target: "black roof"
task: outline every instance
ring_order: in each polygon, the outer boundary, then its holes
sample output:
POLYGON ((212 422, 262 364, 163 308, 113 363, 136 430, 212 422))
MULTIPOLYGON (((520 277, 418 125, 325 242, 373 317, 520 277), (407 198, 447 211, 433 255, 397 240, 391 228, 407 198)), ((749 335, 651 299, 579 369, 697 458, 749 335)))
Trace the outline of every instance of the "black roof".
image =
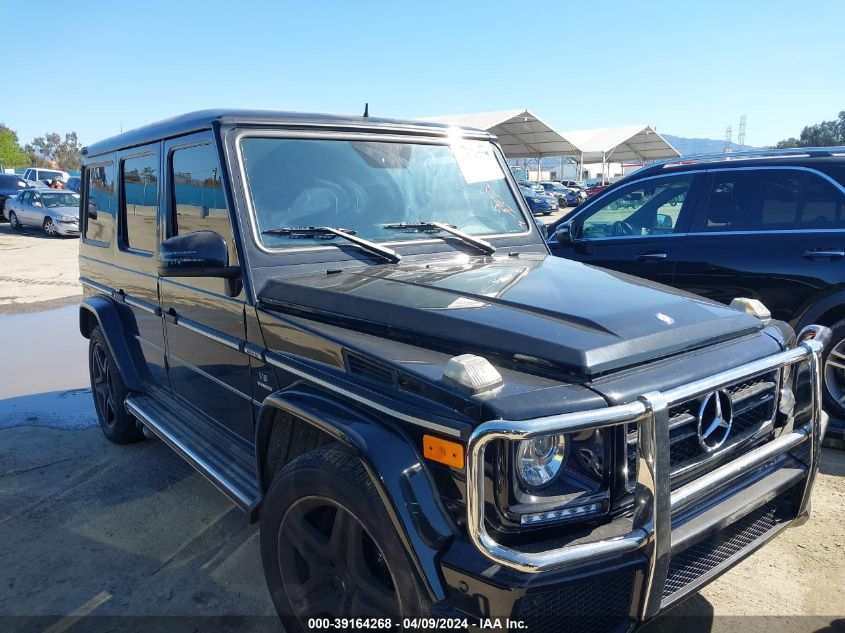
POLYGON ((720 160, 696 160, 694 156, 688 158, 683 157, 661 164, 647 166, 633 172, 623 180, 629 182, 641 177, 690 171, 699 171, 703 169, 726 169, 748 167, 767 167, 771 166, 790 167, 807 167, 818 169, 830 165, 845 165, 845 156, 839 155, 824 155, 823 151, 814 150, 810 155, 788 154, 742 158, 730 158, 729 154, 720 160))
MULTIPOLYGON (((116 135, 95 143, 83 149, 83 154, 91 156, 141 145, 163 139, 175 137, 211 128, 217 125, 249 125, 264 126, 361 128, 380 128, 433 133, 440 135, 452 125, 423 121, 303 112, 292 112, 265 110, 233 109, 211 109, 188 113, 156 122, 116 135)), ((489 135, 479 130, 478 134, 489 135)))

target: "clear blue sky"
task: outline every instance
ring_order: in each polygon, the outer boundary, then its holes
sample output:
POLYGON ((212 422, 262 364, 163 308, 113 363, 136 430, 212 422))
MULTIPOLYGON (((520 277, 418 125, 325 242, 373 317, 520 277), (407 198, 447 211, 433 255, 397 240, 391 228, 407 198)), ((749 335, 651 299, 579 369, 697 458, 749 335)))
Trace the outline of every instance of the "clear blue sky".
POLYGON ((3 12, 2 59, 18 71, 8 73, 0 103, 0 121, 18 131, 22 143, 49 131, 77 131, 84 144, 142 124, 191 110, 222 106, 360 113, 366 100, 373 115, 404 117, 528 108, 560 130, 649 123, 661 132, 691 137, 723 138, 726 125, 732 124, 736 135, 740 114, 748 114, 747 144, 764 145, 799 133, 804 124, 833 119, 845 106, 845 66, 843 52, 844 1, 670 1, 440 2, 230 1, 59 2, 40 0, 36 6, 8 4, 3 12), (45 78, 46 82, 31 89, 8 79, 45 78), (48 80, 53 68, 63 78, 54 84, 48 80))

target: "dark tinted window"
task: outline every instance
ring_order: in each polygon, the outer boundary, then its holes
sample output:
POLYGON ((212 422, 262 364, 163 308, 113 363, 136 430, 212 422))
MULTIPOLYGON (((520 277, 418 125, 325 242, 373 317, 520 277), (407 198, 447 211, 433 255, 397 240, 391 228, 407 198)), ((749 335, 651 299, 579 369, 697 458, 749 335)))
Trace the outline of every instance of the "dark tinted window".
POLYGON ((799 225, 817 228, 837 228, 845 226, 845 195, 830 182, 816 175, 807 174, 805 178, 802 201, 798 217, 799 225))
POLYGON ((812 228, 835 228, 843 225, 843 205, 845 195, 826 179, 814 173, 795 170, 771 169, 728 171, 714 173, 703 221, 698 230, 711 231, 733 231, 778 230, 812 228))
MULTIPOLYGON (((233 249, 233 241, 229 215, 222 187, 222 176, 215 148, 211 145, 205 144, 176 150, 172 155, 171 163, 172 177, 172 198, 174 202, 175 216, 172 221, 172 234, 182 234, 204 230, 214 231, 223 237, 229 245, 233 249)), ((234 250, 230 251, 230 257, 234 257, 234 250)))
POLYGON ((114 175, 114 167, 112 163, 88 167, 86 172, 87 184, 87 210, 84 237, 89 239, 107 243, 111 241, 115 204, 114 175))
POLYGON ((123 203, 122 212, 122 242, 125 247, 151 252, 155 250, 157 244, 156 223, 158 207, 158 190, 159 174, 158 155, 152 154, 124 160, 122 171, 123 203))
POLYGON ((620 238, 673 233, 677 230, 678 220, 695 177, 691 175, 669 177, 652 179, 635 182, 608 195, 591 208, 581 226, 579 237, 586 239, 620 238))

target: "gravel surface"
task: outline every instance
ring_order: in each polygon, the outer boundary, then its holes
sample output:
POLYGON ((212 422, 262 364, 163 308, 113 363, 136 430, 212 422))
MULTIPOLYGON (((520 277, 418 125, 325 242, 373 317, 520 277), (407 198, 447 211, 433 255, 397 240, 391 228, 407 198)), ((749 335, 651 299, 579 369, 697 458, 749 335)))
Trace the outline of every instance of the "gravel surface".
POLYGON ((38 230, 30 229, 18 232, 13 231, 7 222, 1 222, 0 227, 0 252, 2 259, 0 270, 0 314, 18 311, 27 306, 26 310, 39 309, 61 305, 64 301, 73 300, 82 294, 78 266, 79 244, 78 238, 50 237, 38 230))

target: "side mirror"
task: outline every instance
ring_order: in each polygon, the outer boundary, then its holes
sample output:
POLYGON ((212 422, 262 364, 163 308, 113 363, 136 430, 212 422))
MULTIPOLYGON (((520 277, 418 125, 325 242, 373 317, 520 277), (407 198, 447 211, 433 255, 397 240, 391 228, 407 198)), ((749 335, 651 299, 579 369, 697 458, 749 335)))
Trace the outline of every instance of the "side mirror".
POLYGON ((159 251, 158 274, 163 277, 212 277, 232 279, 240 277, 240 267, 229 265, 228 247, 224 239, 218 234, 212 231, 198 231, 168 238, 161 243, 159 251))
POLYGON ((564 222, 558 226, 555 232, 555 238, 561 245, 568 246, 572 244, 574 235, 574 228, 571 222, 564 222))
POLYGON ((656 228, 661 229, 671 230, 673 227, 673 222, 671 216, 666 214, 658 213, 656 217, 656 228))

